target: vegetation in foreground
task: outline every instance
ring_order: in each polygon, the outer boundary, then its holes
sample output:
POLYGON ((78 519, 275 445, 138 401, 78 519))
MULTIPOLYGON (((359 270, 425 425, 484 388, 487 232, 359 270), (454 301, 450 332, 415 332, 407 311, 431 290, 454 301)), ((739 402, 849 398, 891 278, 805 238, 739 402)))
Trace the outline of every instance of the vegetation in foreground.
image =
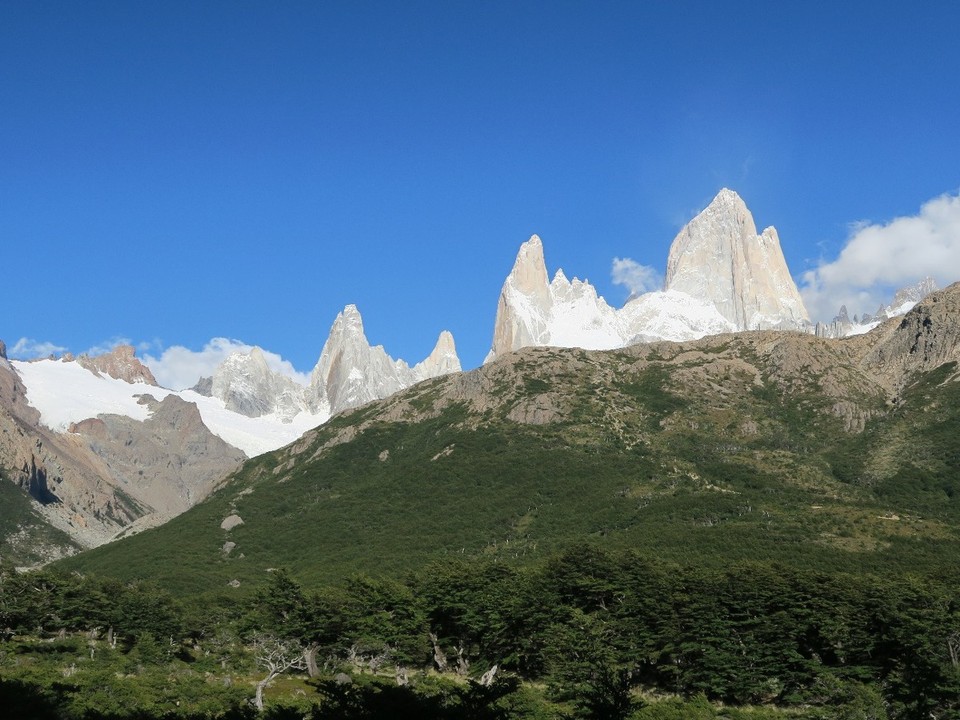
POLYGON ((960 611, 957 578, 880 577, 742 563, 723 570, 683 567, 631 553, 609 553, 592 546, 577 546, 537 567, 513 568, 495 560, 459 560, 436 563, 399 581, 357 575, 338 585, 305 590, 286 570, 274 571, 269 582, 239 602, 179 601, 152 586, 42 571, 20 575, 4 570, 0 590, 0 627, 7 628, 0 649, 0 701, 22 718, 244 718, 249 717, 374 718, 946 718, 960 715, 960 611))

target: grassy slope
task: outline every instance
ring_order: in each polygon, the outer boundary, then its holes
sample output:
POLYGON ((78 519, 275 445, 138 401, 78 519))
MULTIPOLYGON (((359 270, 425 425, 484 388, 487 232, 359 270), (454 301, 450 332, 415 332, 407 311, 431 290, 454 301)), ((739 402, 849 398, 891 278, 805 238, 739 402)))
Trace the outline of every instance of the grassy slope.
MULTIPOLYGON (((281 451, 255 459, 212 498, 160 528, 64 561, 64 567, 125 577, 153 577, 177 592, 235 592, 226 584, 236 578, 244 588, 262 579, 267 568, 286 565, 307 582, 330 581, 356 571, 398 574, 444 554, 489 554, 510 562, 533 562, 568 544, 588 538, 613 547, 634 547, 680 562, 723 565, 739 559, 759 559, 817 568, 932 571, 960 558, 955 470, 959 451, 960 382, 943 382, 950 373, 936 371, 905 393, 897 411, 883 413, 876 397, 861 397, 861 405, 879 414, 861 435, 846 432, 840 419, 830 414, 814 380, 785 389, 766 362, 742 348, 735 354, 760 369, 762 383, 735 364, 719 365, 708 360, 636 363, 630 354, 549 350, 517 363, 513 379, 494 388, 503 402, 477 416, 455 402, 420 422, 372 422, 354 440, 326 449, 317 460, 306 460, 347 425, 374 419, 379 404, 339 417, 320 430, 291 470, 272 472, 286 456, 281 451), (553 393, 568 409, 548 425, 519 424, 506 419, 512 407, 553 393), (245 522, 228 532, 220 529, 221 520, 236 512, 245 522), (237 543, 229 556, 220 550, 227 540, 237 543)), ((439 382, 410 390, 414 404, 430 407, 438 397, 439 382)))

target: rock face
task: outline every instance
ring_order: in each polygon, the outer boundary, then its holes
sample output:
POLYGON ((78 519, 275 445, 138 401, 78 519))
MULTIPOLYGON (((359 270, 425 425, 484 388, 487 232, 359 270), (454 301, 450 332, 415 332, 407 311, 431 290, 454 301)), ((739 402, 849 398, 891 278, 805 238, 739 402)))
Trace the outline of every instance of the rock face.
POLYGON ((612 309, 587 281, 568 280, 561 270, 548 283, 542 243, 536 234, 523 244, 499 297, 492 347, 486 362, 523 347, 548 345, 599 350, 658 340, 687 341, 718 333, 762 329, 810 329, 808 314, 786 265, 775 229, 769 228, 758 236, 752 216, 737 194, 724 188, 711 204, 680 231, 670 248, 665 290, 632 297, 622 309, 612 309))
POLYGON ((103 415, 75 423, 68 432, 58 432, 42 424, 40 413, 28 403, 27 390, 13 364, 0 359, 0 468, 4 469, 2 482, 13 482, 32 498, 35 510, 48 525, 67 534, 71 543, 41 548, 32 556, 51 559, 75 549, 101 545, 134 523, 149 524, 165 521, 207 495, 219 480, 241 463, 243 454, 212 434, 200 419, 196 406, 172 395, 159 402, 148 396, 140 398, 150 416, 143 422, 123 416, 103 415))
POLYGON ((370 346, 364 332, 362 318, 356 306, 349 305, 336 317, 308 385, 301 385, 291 378, 270 368, 262 351, 255 347, 248 353, 234 353, 218 367, 212 378, 201 380, 193 391, 223 400, 227 409, 252 418, 274 415, 289 423, 302 412, 314 416, 318 425, 338 412, 376 399, 380 399, 422 380, 453 372, 459 372, 461 368, 452 335, 446 330, 441 333, 434 349, 426 359, 411 368, 406 362, 391 358, 382 346, 370 346))
POLYGON ((139 359, 135 357, 135 349, 129 345, 118 345, 111 352, 97 356, 80 355, 76 360, 78 364, 96 374, 102 374, 131 383, 141 382, 150 385, 156 386, 157 382, 150 369, 142 364, 139 359))
POLYGON ((291 378, 270 369, 261 348, 255 347, 248 353, 235 353, 226 359, 218 368, 210 383, 209 395, 223 400, 227 409, 249 417, 277 414, 284 422, 290 422, 297 414, 307 410, 303 395, 303 389, 291 378))
POLYGON ((315 413, 333 415, 343 410, 386 397, 417 382, 451 372, 458 372, 461 367, 450 332, 441 333, 436 346, 428 358, 412 368, 404 361, 391 359, 382 346, 371 346, 365 335, 361 316, 355 305, 348 305, 336 318, 305 392, 306 404, 315 413))
POLYGON ((89 448, 105 465, 112 479, 123 492, 149 508, 157 521, 163 521, 186 510, 209 493, 215 482, 246 459, 244 454, 210 432, 203 423, 197 406, 171 394, 159 402, 150 395, 141 396, 141 401, 151 412, 150 418, 142 422, 120 415, 104 415, 78 424, 70 429, 85 440, 89 448))
POLYGON ((897 290, 891 303, 881 310, 889 317, 904 314, 926 297, 940 289, 936 281, 928 276, 917 283, 897 290))
POLYGON ((960 361, 960 291, 960 283, 955 283, 944 290, 932 293, 907 312, 903 317, 890 319, 868 336, 858 339, 868 348, 860 362, 864 368, 881 378, 894 396, 917 374, 928 371, 949 362, 960 361))
POLYGON ((710 304, 738 330, 773 329, 801 329, 809 325, 809 317, 797 288, 788 270, 775 228, 769 226, 759 236, 752 216, 741 198, 732 190, 722 189, 708 207, 686 225, 672 242, 667 263, 665 289, 682 292, 710 304))
POLYGON ((425 379, 461 371, 461 365, 457 354, 453 335, 448 331, 442 331, 434 348, 428 357, 413 367, 415 375, 420 378, 425 379))

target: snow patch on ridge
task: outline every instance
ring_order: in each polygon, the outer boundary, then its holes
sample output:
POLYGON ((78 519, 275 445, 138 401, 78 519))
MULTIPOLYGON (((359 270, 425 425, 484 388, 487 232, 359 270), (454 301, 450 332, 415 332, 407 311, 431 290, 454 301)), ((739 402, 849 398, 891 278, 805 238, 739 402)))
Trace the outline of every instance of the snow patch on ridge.
POLYGON ((11 363, 25 385, 27 402, 40 412, 42 424, 57 432, 66 432, 71 424, 103 414, 118 414, 143 422, 151 416, 148 408, 139 402, 140 395, 151 395, 159 401, 172 394, 197 405, 203 422, 213 433, 251 457, 279 448, 299 438, 305 432, 328 420, 329 414, 313 414, 302 412, 287 422, 277 413, 253 418, 228 410, 222 400, 200 395, 190 390, 174 391, 141 383, 132 383, 94 374, 75 363, 58 360, 40 360, 31 362, 15 361, 11 363))

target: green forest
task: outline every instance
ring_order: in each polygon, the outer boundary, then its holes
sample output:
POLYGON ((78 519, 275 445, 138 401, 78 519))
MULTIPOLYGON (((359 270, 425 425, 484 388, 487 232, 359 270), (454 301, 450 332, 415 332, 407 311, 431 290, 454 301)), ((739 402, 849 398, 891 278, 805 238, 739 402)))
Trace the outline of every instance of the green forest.
POLYGON ((510 566, 494 559, 457 559, 434 563, 399 580, 355 575, 336 585, 306 587, 287 569, 274 569, 267 582, 240 597, 211 594, 178 599, 156 586, 46 570, 18 574, 7 567, 0 575, 0 701, 10 717, 53 718, 632 718, 947 718, 960 716, 960 608, 956 591, 960 574, 941 578, 820 572, 745 561, 720 570, 672 564, 634 552, 614 552, 579 544, 536 566, 510 566))

